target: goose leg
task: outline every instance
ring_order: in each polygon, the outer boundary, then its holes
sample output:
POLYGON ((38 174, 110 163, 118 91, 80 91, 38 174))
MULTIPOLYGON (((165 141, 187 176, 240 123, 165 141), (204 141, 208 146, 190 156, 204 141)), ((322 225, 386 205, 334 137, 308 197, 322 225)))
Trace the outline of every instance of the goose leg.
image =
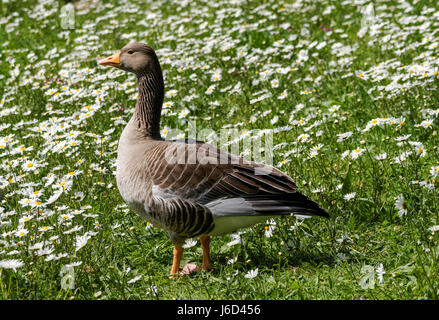
POLYGON ((180 264, 184 248, 180 246, 174 246, 173 253, 173 263, 172 265, 170 278, 174 278, 178 273, 180 268, 180 264))
POLYGON ((200 240, 202 246, 203 254, 202 269, 208 271, 213 270, 213 268, 211 264, 210 255, 210 236, 202 236, 201 235, 200 240))

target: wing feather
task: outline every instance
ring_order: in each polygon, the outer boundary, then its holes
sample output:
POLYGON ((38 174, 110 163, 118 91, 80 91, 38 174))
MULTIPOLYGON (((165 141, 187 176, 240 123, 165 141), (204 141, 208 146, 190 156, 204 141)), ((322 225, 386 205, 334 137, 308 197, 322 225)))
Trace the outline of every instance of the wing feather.
MULTIPOLYGON (((209 145, 206 149, 204 142, 174 141, 164 141, 160 146, 164 150, 159 154, 164 155, 169 147, 178 149, 180 153, 183 148, 186 153, 198 153, 195 155, 179 155, 179 160, 183 159, 187 162, 172 163, 164 159, 157 161, 151 173, 153 184, 164 193, 185 199, 195 201, 200 204, 205 205, 217 201, 240 198, 245 199, 247 214, 249 208, 259 214, 266 214, 270 212, 276 212, 281 215, 290 212, 301 213, 307 215, 328 215, 310 199, 296 191, 296 186, 293 180, 282 172, 272 167, 253 162, 246 161, 209 145), (193 161, 187 164, 188 160, 193 161)), ((230 209, 234 202, 229 201, 224 204, 223 208, 230 209)), ((214 208, 221 208, 220 203, 215 203, 214 208)))

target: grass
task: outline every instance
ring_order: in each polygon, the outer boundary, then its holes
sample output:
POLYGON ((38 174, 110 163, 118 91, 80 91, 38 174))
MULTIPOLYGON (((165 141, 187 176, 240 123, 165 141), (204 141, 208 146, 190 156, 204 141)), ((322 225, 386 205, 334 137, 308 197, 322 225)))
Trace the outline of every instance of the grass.
MULTIPOLYGON (((7 299, 438 299, 438 236, 433 227, 439 225, 437 175, 439 171, 438 148, 438 7, 434 1, 408 1, 407 11, 399 8, 399 1, 381 1, 370 15, 367 4, 324 0, 309 2, 279 1, 216 1, 84 1, 75 3, 75 28, 65 29, 60 11, 67 1, 0 2, 0 266, 0 298, 7 299), (330 219, 277 218, 240 232, 241 244, 232 245, 233 236, 214 238, 211 243, 214 271, 174 280, 167 278, 172 261, 172 245, 167 233, 148 224, 127 208, 119 194, 114 176, 117 142, 136 102, 136 81, 132 74, 98 67, 95 60, 111 54, 132 40, 146 42, 155 48, 164 71, 166 91, 176 90, 176 94, 166 97, 162 125, 164 137, 173 129, 187 134, 189 121, 196 121, 197 128, 218 132, 224 128, 237 128, 242 149, 245 139, 255 137, 259 128, 273 133, 273 165, 293 177, 301 190, 330 212, 330 219), (249 271, 259 270, 255 278, 244 277, 249 271), (66 281, 75 285, 66 289, 61 286, 66 281), (66 278, 70 269, 75 281, 66 278), (365 33, 358 32, 371 21, 365 33), (16 268, 7 265, 14 259, 16 268)), ((185 250, 182 263, 202 263, 200 243, 185 250)))

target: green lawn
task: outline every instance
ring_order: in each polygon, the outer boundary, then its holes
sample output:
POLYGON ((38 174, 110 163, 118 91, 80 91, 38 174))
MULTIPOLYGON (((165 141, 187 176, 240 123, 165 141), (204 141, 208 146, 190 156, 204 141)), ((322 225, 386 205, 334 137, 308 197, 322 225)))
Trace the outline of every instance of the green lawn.
MULTIPOLYGON (((351 0, 281 1, 223 0, 73 1, 74 21, 62 16, 69 1, 0 1, 0 299, 437 299, 439 294, 438 238, 439 224, 438 192, 439 38, 439 7, 436 1, 355 1, 351 0), (221 129, 236 129, 242 157, 249 155, 244 143, 265 132, 273 135, 273 165, 294 178, 300 190, 329 211, 330 219, 316 218, 301 220, 291 217, 276 218, 231 235, 212 239, 211 247, 214 271, 169 280, 173 245, 166 232, 151 225, 128 209, 118 192, 114 175, 118 139, 135 106, 137 91, 135 76, 113 68, 98 67, 96 61, 119 50, 130 41, 146 42, 156 50, 164 73, 166 94, 162 118, 163 137, 169 138, 174 130, 187 137, 191 125, 218 133, 207 138, 216 144, 221 129)), ((200 241, 186 249, 182 263, 202 263, 200 241)))

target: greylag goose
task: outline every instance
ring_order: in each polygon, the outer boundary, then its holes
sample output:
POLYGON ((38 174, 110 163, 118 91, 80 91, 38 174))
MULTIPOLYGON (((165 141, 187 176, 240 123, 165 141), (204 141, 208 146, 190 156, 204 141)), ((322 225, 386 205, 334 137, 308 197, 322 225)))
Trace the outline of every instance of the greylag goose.
POLYGON ((171 276, 179 273, 184 241, 189 238, 200 237, 203 252, 202 269, 212 270, 209 248, 210 236, 224 235, 279 215, 328 216, 327 212, 304 195, 298 192, 294 181, 287 175, 273 167, 245 160, 239 157, 200 141, 184 140, 163 140, 160 134, 160 121, 162 105, 164 97, 164 84, 160 63, 154 51, 150 46, 140 43, 130 43, 113 55, 98 62, 102 66, 111 66, 136 74, 138 82, 138 98, 133 115, 121 134, 118 147, 116 179, 118 188, 124 201, 137 213, 155 226, 166 229, 174 245, 171 276))

